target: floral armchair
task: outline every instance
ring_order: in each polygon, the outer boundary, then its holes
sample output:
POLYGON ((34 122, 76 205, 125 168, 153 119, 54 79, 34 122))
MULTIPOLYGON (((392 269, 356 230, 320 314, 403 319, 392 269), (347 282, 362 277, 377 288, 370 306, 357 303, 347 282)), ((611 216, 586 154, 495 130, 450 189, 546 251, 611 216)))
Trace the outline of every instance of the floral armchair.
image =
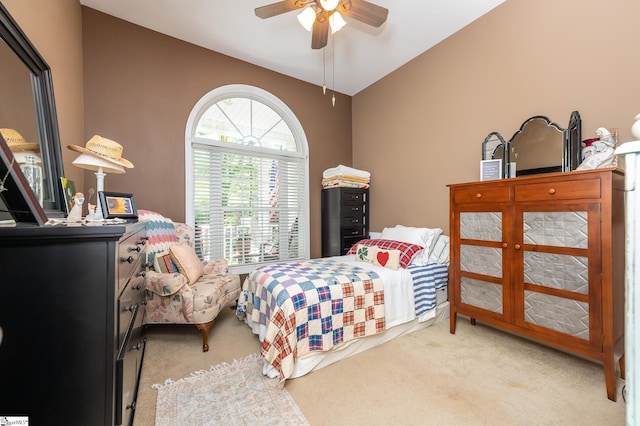
POLYGON ((225 307, 235 304, 241 291, 239 275, 229 273, 227 261, 223 259, 203 262, 198 258, 193 248, 194 230, 188 224, 174 222, 157 213, 145 210, 138 210, 139 221, 145 222, 148 240, 147 247, 147 264, 149 268, 146 275, 146 303, 144 307, 144 324, 192 324, 201 331, 203 340, 203 352, 209 351, 208 333, 220 311, 225 307))

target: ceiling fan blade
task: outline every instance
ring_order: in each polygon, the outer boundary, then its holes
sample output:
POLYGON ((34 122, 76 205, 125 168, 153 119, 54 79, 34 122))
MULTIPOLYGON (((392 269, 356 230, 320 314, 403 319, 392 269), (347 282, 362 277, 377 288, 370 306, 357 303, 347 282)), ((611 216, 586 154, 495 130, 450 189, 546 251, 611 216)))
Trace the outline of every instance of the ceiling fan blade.
POLYGON ((307 0, 286 0, 275 3, 256 8, 255 11, 256 16, 263 19, 269 18, 277 15, 285 13, 305 7, 307 4, 307 0))
POLYGON ((364 0, 342 0, 339 4, 338 9, 341 14, 350 18, 355 19, 369 25, 376 27, 380 27, 387 19, 388 13, 388 9, 387 9, 364 0))
POLYGON ((330 28, 328 16, 327 16, 326 12, 321 12, 316 18, 316 20, 313 25, 312 32, 312 49, 321 49, 327 45, 329 29, 330 28), (324 17, 320 16, 324 13, 324 17))

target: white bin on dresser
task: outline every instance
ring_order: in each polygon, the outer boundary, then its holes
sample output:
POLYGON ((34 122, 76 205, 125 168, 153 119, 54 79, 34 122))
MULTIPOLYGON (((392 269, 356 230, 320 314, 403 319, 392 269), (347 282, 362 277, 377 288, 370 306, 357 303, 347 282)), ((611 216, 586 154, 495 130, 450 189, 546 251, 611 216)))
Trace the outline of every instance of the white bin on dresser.
MULTIPOLYGON (((627 425, 632 426, 640 423, 639 413, 640 407, 640 393, 638 389, 640 382, 640 369, 637 364, 640 357, 640 332, 640 288, 636 287, 640 280, 640 248, 637 243, 640 238, 640 228, 637 224, 636 218, 640 215, 640 140, 622 144, 616 151, 617 154, 625 157, 626 225, 626 274, 625 278, 626 296, 625 331, 625 369, 627 425)), ((635 137, 640 138, 640 131, 635 124, 632 131, 635 137)), ((640 121, 640 114, 636 119, 640 121)))

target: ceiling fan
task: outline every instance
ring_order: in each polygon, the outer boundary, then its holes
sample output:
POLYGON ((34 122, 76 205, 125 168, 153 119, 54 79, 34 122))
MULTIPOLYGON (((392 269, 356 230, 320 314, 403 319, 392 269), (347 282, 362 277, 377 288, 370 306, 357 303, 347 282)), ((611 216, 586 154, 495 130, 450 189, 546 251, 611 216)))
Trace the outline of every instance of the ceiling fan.
POLYGON ((339 19, 343 15, 349 18, 354 19, 375 27, 379 27, 386 21, 388 14, 388 9, 382 7, 363 0, 285 0, 254 9, 256 16, 264 19, 299 9, 309 8, 315 15, 311 30, 312 34, 312 49, 320 49, 326 46, 330 29, 339 19))

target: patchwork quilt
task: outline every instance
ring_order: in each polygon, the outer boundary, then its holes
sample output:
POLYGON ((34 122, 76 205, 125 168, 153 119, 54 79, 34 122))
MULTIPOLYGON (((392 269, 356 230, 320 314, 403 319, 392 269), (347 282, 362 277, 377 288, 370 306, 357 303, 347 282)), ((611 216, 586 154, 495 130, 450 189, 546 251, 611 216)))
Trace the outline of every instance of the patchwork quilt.
POLYGON ((384 292, 382 279, 374 272, 328 259, 314 259, 305 261, 282 263, 261 267, 251 273, 244 284, 247 300, 252 307, 246 314, 251 316, 252 321, 266 326, 266 334, 262 344, 261 354, 279 373, 281 382, 291 376, 297 359, 314 351, 326 351, 352 339, 385 331, 384 292))

